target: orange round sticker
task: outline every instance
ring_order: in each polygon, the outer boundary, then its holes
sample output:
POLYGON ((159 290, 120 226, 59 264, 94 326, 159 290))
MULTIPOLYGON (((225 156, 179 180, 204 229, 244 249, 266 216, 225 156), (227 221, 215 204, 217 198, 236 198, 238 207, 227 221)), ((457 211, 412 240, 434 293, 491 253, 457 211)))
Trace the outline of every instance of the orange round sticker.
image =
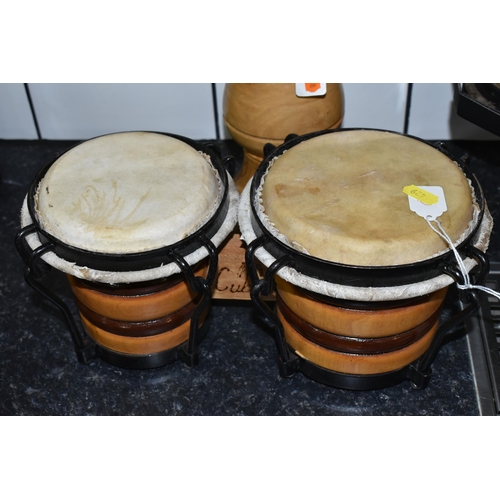
POLYGON ((305 83, 305 87, 306 91, 311 92, 315 92, 320 88, 321 84, 319 83, 305 83))

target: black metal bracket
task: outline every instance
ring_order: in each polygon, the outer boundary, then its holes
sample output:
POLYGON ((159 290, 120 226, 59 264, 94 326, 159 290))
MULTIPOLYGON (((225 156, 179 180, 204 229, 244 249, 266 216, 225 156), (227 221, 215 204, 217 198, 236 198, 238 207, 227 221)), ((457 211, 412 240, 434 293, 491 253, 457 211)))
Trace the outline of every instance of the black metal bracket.
POLYGON ((265 158, 266 157, 272 153, 273 151, 277 149, 276 146, 271 143, 266 143, 263 148, 263 153, 265 158))
POLYGON ((209 265, 206 279, 200 276, 195 276, 192 268, 181 255, 170 249, 168 255, 179 267, 181 271, 184 275, 191 291, 197 295, 201 295, 201 299, 196 306, 191 317, 190 330, 189 338, 182 346, 180 356, 184 363, 190 367, 196 366, 199 362, 199 350, 200 338, 199 333, 201 316, 208 310, 212 295, 212 286, 215 279, 218 263, 218 257, 216 248, 212 242, 205 235, 200 235, 199 240, 200 244, 205 247, 208 253, 209 265))
POLYGON ((231 177, 234 177, 236 169, 236 159, 232 156, 225 156, 221 161, 223 167, 227 170, 231 177))
MULTIPOLYGON (((409 372, 409 378, 414 388, 422 389, 426 387, 429 381, 432 372, 431 366, 440 348, 447 333, 456 326, 462 323, 479 309, 480 304, 477 292, 473 289, 463 289, 458 288, 458 298, 466 307, 439 326, 433 339, 427 351, 417 360, 411 364, 409 372)), ((483 283, 489 271, 489 262, 484 253, 474 247, 470 247, 467 251, 467 256, 474 258, 478 264, 470 271, 469 276, 472 284, 479 284, 483 283)), ((464 278, 456 262, 443 266, 443 272, 451 277, 459 285, 464 285, 464 278)))
POLYGON ((286 341, 282 324, 275 313, 263 298, 270 295, 275 289, 274 275, 284 266, 293 266, 293 258, 286 255, 278 259, 268 267, 263 279, 259 279, 255 263, 255 252, 263 243, 265 238, 258 238, 248 245, 246 251, 245 258, 250 280, 253 285, 250 294, 252 301, 270 324, 275 332, 274 338, 278 352, 278 366, 281 377, 289 378, 299 371, 300 365, 299 359, 294 352, 290 350, 286 341))
POLYGON ((53 250, 53 243, 45 243, 32 251, 26 241, 26 236, 36 231, 35 225, 29 225, 17 233, 15 241, 16 247, 26 265, 26 269, 24 275, 26 283, 33 289, 52 303, 61 313, 70 333, 73 343, 78 361, 84 364, 87 364, 97 357, 96 348, 96 344, 85 334, 79 329, 67 304, 58 296, 42 283, 42 279, 53 269, 41 259, 43 255, 53 250))

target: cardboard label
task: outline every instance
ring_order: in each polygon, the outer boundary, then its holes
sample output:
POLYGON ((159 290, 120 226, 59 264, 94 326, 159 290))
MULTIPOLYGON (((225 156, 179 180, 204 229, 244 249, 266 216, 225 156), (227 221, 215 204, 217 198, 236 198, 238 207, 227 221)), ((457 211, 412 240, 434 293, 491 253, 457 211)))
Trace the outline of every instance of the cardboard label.
POLYGON ((403 192, 409 196, 410 196, 425 204, 430 205, 437 203, 439 199, 439 197, 432 193, 420 187, 414 185, 410 185, 403 188, 403 192))
POLYGON ((422 217, 430 220, 434 220, 441 215, 447 210, 446 202, 443 189, 439 186, 412 186, 406 186, 403 190, 408 196, 409 206, 410 210, 422 217))
POLYGON ((295 83, 296 91, 296 95, 299 97, 306 97, 321 96, 326 94, 326 83, 295 83))

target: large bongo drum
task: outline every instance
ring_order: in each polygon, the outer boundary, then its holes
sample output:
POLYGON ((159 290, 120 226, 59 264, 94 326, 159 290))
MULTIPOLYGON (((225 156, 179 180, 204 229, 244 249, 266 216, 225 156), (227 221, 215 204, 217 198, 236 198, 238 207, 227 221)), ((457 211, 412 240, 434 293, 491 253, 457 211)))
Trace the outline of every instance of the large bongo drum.
POLYGON ((203 325, 207 316, 217 265, 217 248, 232 231, 237 221, 238 192, 226 169, 232 158, 221 159, 214 147, 197 143, 184 137, 154 132, 124 132, 98 137, 76 145, 42 169, 35 178, 25 199, 21 215, 21 229, 16 240, 19 251, 27 264, 26 279, 31 286, 45 295, 61 309, 70 329, 79 359, 85 363, 97 355, 112 364, 128 368, 152 368, 180 359, 191 365, 197 362, 199 344, 205 332, 203 325), (52 292, 43 272, 52 268, 67 274, 84 330, 78 327, 64 301, 52 292))
POLYGON ((247 248, 247 266, 253 283, 252 300, 274 325, 282 375, 291 375, 299 371, 325 384, 349 389, 371 389, 392 385, 408 378, 416 387, 424 387, 430 375, 430 365, 447 330, 479 306, 474 291, 465 290, 459 294, 465 304, 464 311, 444 324, 440 323, 441 309, 450 283, 463 281, 455 255, 444 240, 430 228, 428 222, 410 209, 409 196, 402 190, 408 186, 443 190, 446 208, 438 219, 464 261, 467 272, 475 283, 483 282, 489 264, 483 252, 487 249, 492 222, 478 182, 461 161, 452 158, 440 147, 431 145, 415 137, 380 130, 344 129, 291 137, 267 156, 240 196, 239 223, 247 248), (256 259, 267 268, 266 276, 259 278, 256 259), (276 304, 273 311, 265 298, 275 291, 276 304))

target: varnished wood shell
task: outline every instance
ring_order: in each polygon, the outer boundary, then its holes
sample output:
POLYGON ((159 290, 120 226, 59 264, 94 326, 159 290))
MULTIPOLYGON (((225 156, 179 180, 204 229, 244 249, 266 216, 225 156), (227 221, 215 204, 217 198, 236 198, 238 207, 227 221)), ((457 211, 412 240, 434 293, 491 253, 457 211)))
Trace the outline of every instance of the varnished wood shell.
POLYGON ((298 355, 304 358, 308 361, 326 369, 346 374, 365 375, 374 375, 388 372, 403 368, 422 355, 428 348, 438 327, 438 320, 424 336, 414 343, 404 348, 386 353, 365 355, 359 354, 350 354, 324 348, 306 339, 289 324, 278 309, 277 314, 283 325, 285 337, 288 343, 298 355))
MULTIPOLYGON (((125 285, 114 286, 89 282, 68 276, 71 287, 74 292, 82 323, 89 336, 102 347, 124 355, 147 355, 159 353, 176 347, 189 339, 191 318, 199 298, 190 289, 182 273, 163 280, 125 285)), ((204 261, 194 273, 198 276, 206 276, 208 264, 204 261)), ((202 323, 206 315, 206 311, 201 320, 202 323)))
POLYGON ((382 309, 366 304, 364 309, 357 309, 330 304, 324 301, 313 298, 304 291, 276 276, 277 290, 284 303, 301 318, 317 328, 348 337, 373 338, 395 335, 409 330, 418 326, 429 318, 440 309, 446 295, 447 287, 430 294, 410 301, 388 304, 386 308, 382 309))
MULTIPOLYGON (((181 273, 166 280, 153 284, 138 284, 134 286, 110 286, 94 284, 68 275, 68 279, 74 294, 78 301, 95 313, 115 320, 135 322, 153 320, 166 316, 184 307, 195 298, 195 294, 190 290, 181 273)), ((196 276, 206 276, 208 264, 206 263, 195 272, 196 276)))
POLYGON ((409 330, 394 335, 374 338, 350 337, 333 333, 316 327, 308 323, 288 308, 277 293, 277 305, 286 322, 308 340, 314 343, 331 350, 354 354, 382 354, 404 348, 416 342, 426 334, 431 329, 438 319, 440 310, 436 311, 432 316, 417 326, 409 330))
POLYGON ((342 85, 337 83, 328 83, 326 95, 315 97, 297 97, 294 83, 255 83, 251 84, 239 83, 226 84, 223 105, 225 123, 232 137, 244 150, 244 160, 242 168, 235 181, 240 193, 263 159, 263 148, 268 142, 278 147, 290 133, 301 135, 311 132, 340 127, 344 113, 344 101, 342 85))
POLYGON ((177 327, 155 335, 139 337, 133 337, 115 334, 104 330, 91 323, 81 314, 81 319, 86 331, 96 343, 108 349, 122 354, 139 355, 145 355, 159 353, 174 348, 188 340, 190 331, 190 320, 185 322, 177 327))
POLYGON ((114 320, 102 315, 95 313, 78 301, 77 304, 80 313, 92 324, 110 333, 126 336, 137 337, 142 337, 156 335, 176 328, 190 319, 195 309, 196 305, 194 301, 189 303, 180 309, 160 318, 153 320, 135 322, 114 320))

